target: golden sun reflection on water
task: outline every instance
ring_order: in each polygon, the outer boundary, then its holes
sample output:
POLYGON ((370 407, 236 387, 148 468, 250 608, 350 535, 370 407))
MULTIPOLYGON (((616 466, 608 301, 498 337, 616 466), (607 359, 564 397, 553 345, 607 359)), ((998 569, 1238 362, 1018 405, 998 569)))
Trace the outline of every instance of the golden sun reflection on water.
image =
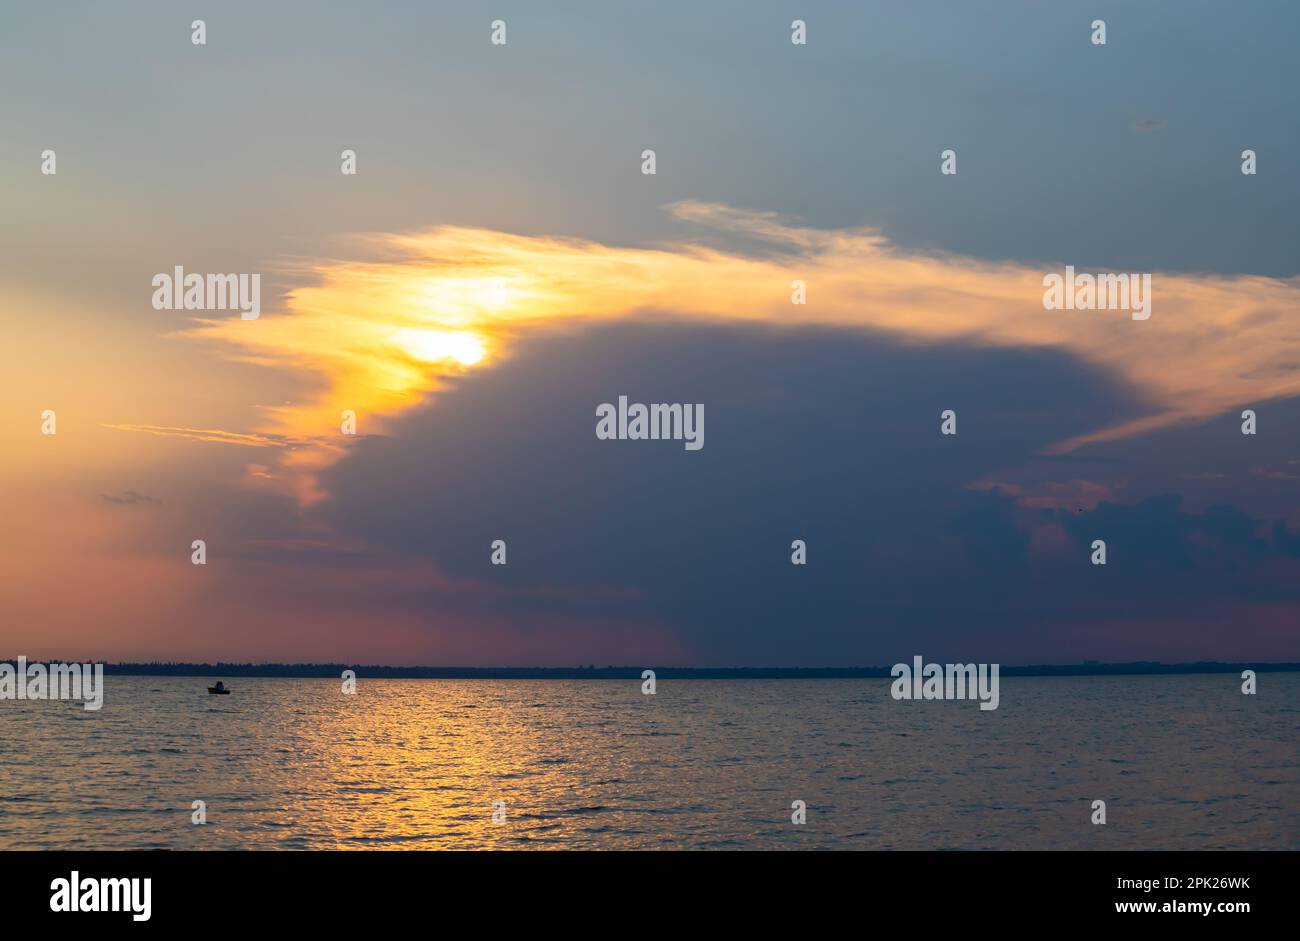
POLYGON ((16 812, 0 814, 0 849, 424 849, 545 848, 584 849, 832 848, 1095 849, 1098 833, 1069 813, 1043 813, 1043 806, 1068 805, 1082 793, 1122 793, 1141 825, 1104 834, 1109 848, 1296 849, 1297 810, 1277 807, 1277 795, 1300 786, 1292 717, 1300 698, 1300 675, 1271 673, 1275 693, 1250 711, 1251 749, 1188 749, 1185 742, 1233 743, 1245 720, 1239 692, 1212 676, 1006 678, 996 725, 982 711, 926 702, 900 709, 888 696, 889 679, 689 680, 662 682, 655 697, 641 694, 641 680, 359 680, 355 695, 342 695, 339 679, 225 678, 230 697, 208 697, 205 677, 108 676, 103 709, 89 713, 73 702, 17 701, 0 711, 0 741, 24 741, 23 753, 0 768, 0 793, 16 812), (807 800, 808 826, 790 825, 791 800, 807 800), (206 801, 207 825, 191 825, 191 801, 206 801))

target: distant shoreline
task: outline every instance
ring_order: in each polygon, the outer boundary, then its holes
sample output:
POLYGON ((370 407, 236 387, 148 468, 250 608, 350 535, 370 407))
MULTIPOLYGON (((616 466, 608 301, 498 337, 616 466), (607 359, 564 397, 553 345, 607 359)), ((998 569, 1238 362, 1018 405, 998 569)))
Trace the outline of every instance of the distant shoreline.
MULTIPOLYGON (((134 663, 105 663, 104 675, 203 677, 336 678, 345 670, 353 670, 358 678, 383 679, 476 679, 639 680, 644 669, 654 670, 657 679, 813 679, 890 678, 890 666, 822 668, 767 667, 703 668, 657 666, 519 667, 449 667, 364 665, 341 663, 297 664, 267 663, 207 663, 171 662, 134 663)), ((1086 662, 1077 664, 1000 666, 1000 675, 1014 677, 1170 675, 1237 673, 1247 669, 1259 672, 1300 672, 1300 662, 1202 662, 1171 664, 1143 661, 1119 663, 1086 662)), ((27 658, 29 663, 78 662, 73 660, 27 658)))

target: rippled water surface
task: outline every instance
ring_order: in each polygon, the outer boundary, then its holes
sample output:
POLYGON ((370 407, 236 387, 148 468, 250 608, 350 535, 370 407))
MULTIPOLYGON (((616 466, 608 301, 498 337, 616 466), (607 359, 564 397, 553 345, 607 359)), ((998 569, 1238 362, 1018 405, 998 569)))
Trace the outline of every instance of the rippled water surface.
POLYGON ((660 681, 657 696, 642 696, 639 681, 360 681, 356 696, 342 696, 338 680, 235 679, 231 697, 208 696, 204 679, 107 676, 105 706, 97 713, 66 702, 0 701, 0 848, 815 848, 1300 848, 1300 674, 1264 674, 1256 697, 1243 696, 1234 675, 1155 677, 1002 679, 1000 709, 982 713, 974 702, 894 702, 886 680, 660 681), (1094 799, 1107 801, 1107 826, 1089 824, 1094 799), (790 823, 793 800, 807 802, 807 824, 790 823), (190 823, 194 800, 206 801, 208 824, 190 823), (492 822, 494 801, 505 801, 506 821, 492 822))

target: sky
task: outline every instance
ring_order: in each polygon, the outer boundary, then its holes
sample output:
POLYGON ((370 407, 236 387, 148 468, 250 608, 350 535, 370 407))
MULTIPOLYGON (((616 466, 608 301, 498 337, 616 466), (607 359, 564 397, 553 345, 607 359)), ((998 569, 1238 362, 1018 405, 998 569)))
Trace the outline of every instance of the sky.
POLYGON ((0 38, 0 381, 4 512, 0 532, 0 657, 507 665, 853 666, 926 658, 1003 662, 1300 660, 1300 122, 1294 113, 1300 9, 1290 3, 802 3, 387 3, 41 4, 5 11, 0 38), (596 408, 623 395, 634 402, 703 404, 706 444, 598 439, 596 408), (180 265, 190 272, 261 273, 262 312, 154 309, 152 277, 180 265), (1043 277, 1074 269, 1151 274, 1151 312, 1045 309, 1043 277), (944 410, 957 413, 957 435, 939 433, 944 410), (192 19, 205 19, 206 45, 191 43, 192 19), (806 21, 807 45, 791 44, 793 20, 806 21), (1106 20, 1107 44, 1091 43, 1093 19, 1106 20), (1257 152, 1257 174, 1240 172, 1244 149, 1257 152), (492 20, 506 21, 506 44, 490 42, 492 20), (356 151, 357 173, 341 173, 342 150, 356 151), (194 539, 206 542, 206 565, 191 564, 194 539), (806 543, 807 564, 791 564, 793 540, 806 543), (1256 413, 1256 434, 1241 434, 1243 409, 1256 413), (491 564, 496 539, 507 543, 507 565, 491 564))

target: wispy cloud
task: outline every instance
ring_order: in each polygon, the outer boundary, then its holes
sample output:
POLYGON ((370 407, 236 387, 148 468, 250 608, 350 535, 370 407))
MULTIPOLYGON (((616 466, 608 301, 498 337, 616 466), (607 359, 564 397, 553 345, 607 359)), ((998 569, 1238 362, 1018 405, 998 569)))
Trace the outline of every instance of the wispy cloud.
POLYGON ((105 424, 104 427, 116 430, 145 433, 157 436, 183 438, 196 441, 238 445, 252 447, 283 447, 295 443, 284 435, 234 432, 215 429, 196 429, 135 424, 105 424))

